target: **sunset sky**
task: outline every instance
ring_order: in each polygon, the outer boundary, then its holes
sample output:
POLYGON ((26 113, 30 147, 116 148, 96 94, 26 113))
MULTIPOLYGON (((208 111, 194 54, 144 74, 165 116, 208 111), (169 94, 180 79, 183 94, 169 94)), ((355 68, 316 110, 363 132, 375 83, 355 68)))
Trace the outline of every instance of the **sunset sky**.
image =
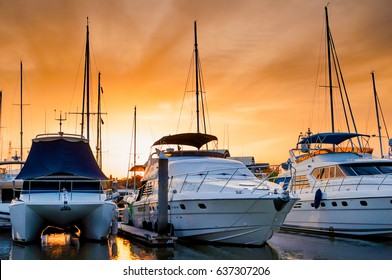
MULTIPOLYGON (((24 128, 24 146, 28 148, 36 134, 47 132, 57 132, 60 110, 63 114, 81 110, 86 18, 89 18, 93 99, 91 111, 96 111, 97 73, 102 72, 101 83, 104 90, 102 108, 104 114, 103 139, 103 170, 107 176, 126 177, 132 139, 133 111, 137 106, 137 164, 143 164, 147 158, 150 145, 163 135, 196 131, 191 121, 193 94, 185 90, 194 44, 193 23, 197 20, 199 49, 207 101, 209 132, 219 137, 219 148, 228 148, 232 156, 254 156, 257 162, 278 164, 287 160, 289 149, 295 146, 299 132, 304 132, 310 127, 313 132, 330 131, 330 125, 326 91, 319 79, 325 75, 318 69, 324 67, 325 6, 329 1, 295 0, 188 0, 12 0, 0 0, 0 88, 3 93, 1 141, 2 157, 6 159, 10 140, 13 154, 19 146, 19 107, 14 105, 19 103, 20 86, 19 63, 23 61, 23 78, 24 128)), ((392 9, 391 0, 330 0, 328 8, 330 25, 359 132, 370 134, 377 134, 374 109, 371 71, 375 71, 377 90, 387 124, 392 124, 392 9)), ((80 133, 79 119, 69 113, 62 127, 65 132, 80 133)), ((92 147, 94 148, 96 134, 92 131, 92 147)), ((378 145, 374 137, 373 144, 378 145)))

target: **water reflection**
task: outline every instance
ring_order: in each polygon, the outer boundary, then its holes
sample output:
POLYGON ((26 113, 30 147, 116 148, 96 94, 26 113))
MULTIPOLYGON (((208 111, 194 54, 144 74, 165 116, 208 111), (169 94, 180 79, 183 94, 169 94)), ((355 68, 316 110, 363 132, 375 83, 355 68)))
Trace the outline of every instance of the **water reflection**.
POLYGON ((361 260, 382 259, 392 260, 392 241, 363 240, 344 238, 337 238, 333 239, 322 236, 282 233, 276 234, 264 247, 242 247, 189 243, 191 244, 177 243, 172 247, 164 248, 153 248, 119 236, 110 238, 102 243, 90 242, 62 234, 48 236, 40 243, 36 243, 23 246, 11 241, 11 232, 1 232, 0 249, 0 259, 25 260, 141 260, 276 260, 281 259, 285 260, 296 259, 309 260, 313 259, 324 260, 361 260))
POLYGON ((10 260, 80 260, 106 260, 110 259, 109 245, 109 241, 103 243, 95 242, 81 242, 77 237, 67 234, 61 233, 63 234, 53 234, 43 237, 41 243, 34 243, 23 245, 15 242, 11 242, 10 260))

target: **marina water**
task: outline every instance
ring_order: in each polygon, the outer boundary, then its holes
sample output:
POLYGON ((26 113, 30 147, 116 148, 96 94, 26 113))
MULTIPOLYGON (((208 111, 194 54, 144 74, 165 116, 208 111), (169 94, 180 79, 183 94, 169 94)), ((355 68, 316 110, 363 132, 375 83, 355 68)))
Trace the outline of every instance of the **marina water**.
POLYGON ((265 246, 257 247, 224 246, 220 245, 175 243, 173 247, 163 248, 152 248, 120 236, 112 237, 106 242, 102 243, 96 242, 89 242, 73 238, 65 234, 58 234, 47 237, 44 241, 23 246, 12 241, 10 230, 0 230, 0 260, 7 260, 137 260, 292 260, 392 260, 392 241, 368 240, 354 239, 338 237, 332 238, 325 236, 280 232, 274 235, 265 246))

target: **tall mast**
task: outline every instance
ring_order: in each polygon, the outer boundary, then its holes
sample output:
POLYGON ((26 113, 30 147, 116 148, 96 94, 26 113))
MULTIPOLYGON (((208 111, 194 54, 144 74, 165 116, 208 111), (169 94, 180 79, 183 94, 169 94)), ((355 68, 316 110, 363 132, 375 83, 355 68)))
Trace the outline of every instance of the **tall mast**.
POLYGON ((335 132, 334 122, 334 118, 333 99, 333 91, 332 78, 331 59, 331 43, 330 32, 328 16, 328 11, 327 6, 325 6, 326 24, 326 35, 327 41, 328 61, 328 65, 329 85, 330 100, 331 112, 331 118, 332 132, 335 132))
POLYGON ((133 164, 134 172, 133 177, 134 175, 134 181, 133 188, 135 191, 136 187, 136 105, 134 108, 134 133, 133 131, 134 137, 134 142, 133 147, 134 151, 134 160, 133 164))
POLYGON ((194 36, 195 40, 194 44, 195 50, 195 71, 196 79, 195 83, 196 83, 196 111, 197 117, 196 115, 197 127, 197 133, 201 132, 200 131, 199 120, 199 57, 198 52, 197 33, 197 24, 195 20, 194 25, 194 36))
POLYGON ((102 121, 101 114, 101 91, 103 91, 103 88, 102 90, 100 82, 101 78, 101 72, 99 72, 98 75, 98 98, 97 117, 97 134, 96 153, 96 159, 99 167, 102 168, 102 147, 101 128, 102 121))
POLYGON ((376 112, 377 124, 379 138, 380 148, 380 153, 382 158, 384 157, 383 153, 382 144, 381 127, 380 125, 379 114, 379 110, 378 112, 379 107, 378 98, 376 89, 374 72, 371 72, 373 85, 374 96, 376 112))
POLYGON ((90 103, 90 87, 89 83, 90 75, 90 63, 89 42, 89 33, 88 18, 87 16, 86 35, 85 60, 84 75, 83 99, 82 112, 82 116, 81 133, 82 137, 84 133, 84 116, 86 116, 86 124, 87 138, 89 141, 90 135, 90 103), (85 105, 86 107, 86 113, 85 110, 85 105))
POLYGON ((3 158, 3 154, 2 156, 3 151, 2 130, 1 132, 2 126, 2 90, 0 90, 0 139, 1 143, 0 158, 1 159, 3 158))
POLYGON ((23 81, 23 65, 21 60, 20 65, 20 160, 23 161, 23 108, 23 81))

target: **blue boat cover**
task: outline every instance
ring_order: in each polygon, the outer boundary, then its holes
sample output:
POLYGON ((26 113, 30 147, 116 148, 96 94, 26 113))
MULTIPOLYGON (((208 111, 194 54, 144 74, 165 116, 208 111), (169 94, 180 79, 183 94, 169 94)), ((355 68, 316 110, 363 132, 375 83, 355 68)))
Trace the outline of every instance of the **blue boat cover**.
POLYGON ((49 139, 34 139, 29 154, 23 167, 15 179, 24 179, 26 180, 37 179, 41 177, 56 175, 75 176, 93 179, 107 180, 107 178, 100 169, 93 155, 89 144, 82 139, 75 138, 69 139, 62 137, 53 137, 49 139))
POLYGON ((329 133, 321 133, 312 135, 308 137, 302 139, 298 144, 333 144, 337 145, 345 141, 346 140, 356 137, 362 136, 367 137, 371 137, 368 135, 355 133, 341 132, 337 132, 331 133, 333 132, 329 133))

